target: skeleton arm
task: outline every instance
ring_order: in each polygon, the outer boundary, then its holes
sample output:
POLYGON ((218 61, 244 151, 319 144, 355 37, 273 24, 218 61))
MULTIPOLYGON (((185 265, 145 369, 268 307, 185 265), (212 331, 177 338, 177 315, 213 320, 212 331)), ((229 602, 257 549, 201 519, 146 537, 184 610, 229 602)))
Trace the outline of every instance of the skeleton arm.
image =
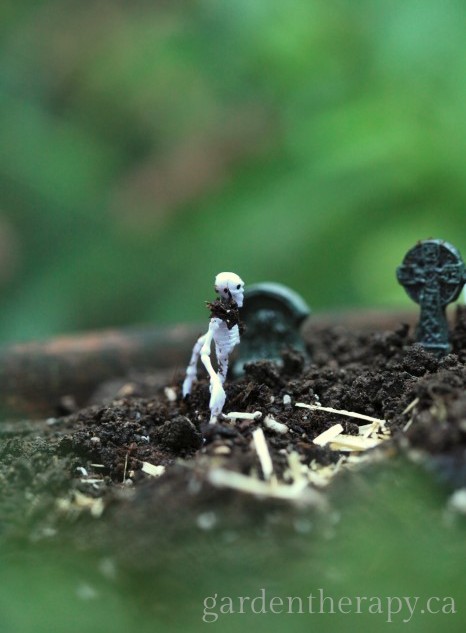
POLYGON ((194 345, 190 361, 186 372, 186 376, 183 385, 182 392, 184 398, 191 393, 192 386, 194 382, 197 378, 197 365, 200 354, 202 349, 204 345, 209 332, 200 337, 194 345))
POLYGON ((207 371, 210 377, 211 383, 218 378, 216 373, 213 368, 210 357, 211 351, 211 345, 214 335, 214 333, 218 326, 214 319, 211 319, 209 326, 208 332, 206 333, 204 343, 201 348, 200 353, 201 360, 207 371))

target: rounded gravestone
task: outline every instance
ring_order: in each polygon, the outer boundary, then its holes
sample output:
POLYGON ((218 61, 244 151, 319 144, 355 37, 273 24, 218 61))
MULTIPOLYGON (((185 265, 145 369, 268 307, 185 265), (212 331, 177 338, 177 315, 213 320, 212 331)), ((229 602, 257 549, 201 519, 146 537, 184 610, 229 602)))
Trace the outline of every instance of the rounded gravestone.
POLYGON ((270 360, 282 364, 282 351, 286 348, 291 348, 301 352, 306 357, 306 347, 300 332, 300 327, 311 311, 308 305, 300 295, 286 286, 278 283, 264 282, 246 287, 241 317, 245 327, 245 331, 242 335, 237 358, 233 366, 233 375, 238 376, 243 373, 243 368, 246 363, 261 360, 270 360))

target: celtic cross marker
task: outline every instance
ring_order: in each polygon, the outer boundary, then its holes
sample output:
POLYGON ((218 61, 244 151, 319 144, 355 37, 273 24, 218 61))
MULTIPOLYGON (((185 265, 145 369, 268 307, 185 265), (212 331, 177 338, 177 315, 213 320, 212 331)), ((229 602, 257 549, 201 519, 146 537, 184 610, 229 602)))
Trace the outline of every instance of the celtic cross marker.
POLYGON ((447 242, 440 240, 426 240, 420 242, 407 253, 401 266, 397 267, 397 279, 404 288, 411 299, 420 305, 421 309, 420 318, 416 332, 417 341, 425 348, 439 356, 450 352, 449 333, 445 310, 447 305, 457 299, 466 281, 466 268, 459 252, 456 248, 447 242))

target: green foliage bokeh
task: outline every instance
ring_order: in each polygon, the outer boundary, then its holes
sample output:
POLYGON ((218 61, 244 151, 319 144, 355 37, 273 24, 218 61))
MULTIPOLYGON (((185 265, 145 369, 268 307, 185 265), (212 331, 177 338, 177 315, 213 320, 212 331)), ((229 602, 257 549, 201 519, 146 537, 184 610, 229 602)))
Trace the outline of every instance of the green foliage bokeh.
MULTIPOLYGON (((248 284, 267 279, 284 283, 299 291, 314 309, 337 309, 343 306, 396 306, 410 303, 395 279, 395 268, 416 240, 436 236, 450 241, 466 254, 466 81, 466 29, 463 0, 103 0, 5 0, 0 11, 0 340, 22 340, 85 329, 145 322, 172 323, 205 318, 204 300, 212 297, 213 276, 222 269, 238 272, 248 284)), ((122 589, 104 579, 99 570, 100 560, 89 560, 71 549, 54 556, 38 548, 32 561, 22 552, 0 550, 0 630, 5 632, 163 630, 203 630, 202 597, 213 592, 241 594, 266 586, 278 594, 300 595, 319 586, 338 595, 453 595, 464 595, 464 531, 445 510, 447 501, 424 472, 394 474, 387 484, 364 479, 363 494, 354 489, 354 480, 340 488, 342 499, 333 501, 341 514, 331 533, 310 532, 298 557, 287 549, 295 534, 279 548, 255 531, 232 546, 218 534, 187 538, 172 549, 181 556, 163 574, 157 567, 149 578, 123 578, 122 589), (146 592, 149 608, 141 609, 140 598, 146 592), (254 564, 258 553, 269 567, 254 564)), ((361 631, 405 630, 405 625, 367 616, 277 619, 247 617, 221 621, 219 631, 239 631, 246 625, 259 631, 350 630, 354 622, 361 631)), ((417 615, 410 625, 412 631, 464 631, 464 612, 446 619, 417 615)))
POLYGON ((248 282, 276 280, 297 289, 314 309, 331 309, 346 305, 397 306, 409 302, 393 274, 407 249, 420 238, 441 237, 466 252, 465 210, 466 194, 466 83, 466 27, 462 0, 331 0, 290 0, 281 3, 259 0, 104 1, 95 3, 72 0, 23 0, 0 8, 0 334, 3 340, 40 337, 66 331, 143 322, 177 322, 205 318, 203 301, 211 297, 213 276, 220 270, 235 270, 248 282))

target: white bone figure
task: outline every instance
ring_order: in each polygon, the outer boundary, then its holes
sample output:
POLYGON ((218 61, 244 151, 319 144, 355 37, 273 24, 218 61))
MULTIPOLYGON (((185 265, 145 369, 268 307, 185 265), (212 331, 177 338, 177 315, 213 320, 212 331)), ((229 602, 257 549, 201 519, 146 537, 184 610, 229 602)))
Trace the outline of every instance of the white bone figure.
MULTIPOLYGON (((240 341, 240 334, 238 324, 229 325, 224 318, 211 317, 208 331, 198 339, 193 349, 183 385, 183 398, 191 392, 192 386, 197 377, 197 365, 199 356, 210 377, 210 390, 211 394, 209 406, 211 413, 210 423, 214 424, 222 412, 226 397, 223 386, 227 375, 229 356, 234 348, 240 341), (217 361, 217 372, 213 368, 210 357, 212 340, 214 342, 217 361)), ((236 307, 242 307, 244 296, 244 282, 237 274, 230 272, 222 272, 215 277, 215 290, 219 297, 226 316, 235 312, 236 307)))

